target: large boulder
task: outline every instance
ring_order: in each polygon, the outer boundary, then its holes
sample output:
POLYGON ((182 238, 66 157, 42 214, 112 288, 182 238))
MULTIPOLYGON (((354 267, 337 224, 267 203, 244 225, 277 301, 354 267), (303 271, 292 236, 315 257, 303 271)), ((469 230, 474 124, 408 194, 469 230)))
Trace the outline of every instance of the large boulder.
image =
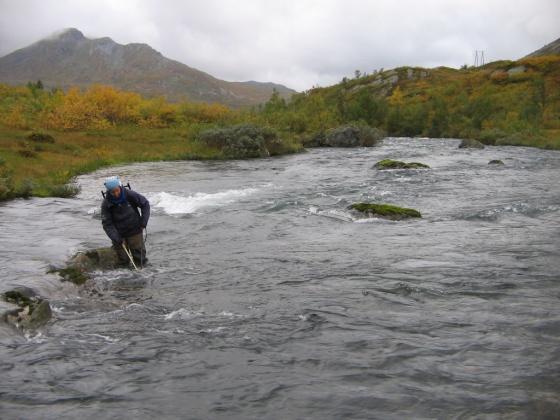
POLYGON ((484 144, 477 140, 473 139, 463 139, 459 145, 458 147, 461 148, 469 148, 484 149, 484 144))
POLYGON ((380 170, 395 169, 426 169, 431 168, 427 165, 422 163, 416 162, 408 162, 398 161, 389 159, 385 159, 378 162, 373 167, 380 170))
POLYGON ((380 129, 363 125, 351 125, 341 126, 324 132, 320 132, 305 140, 304 145, 307 147, 370 147, 375 145, 385 137, 385 133, 380 129))
POLYGON ((70 259, 66 266, 62 267, 51 267, 48 273, 58 273, 63 281, 68 281, 78 285, 84 285, 90 277, 90 273, 97 270, 113 270, 119 268, 126 267, 126 264, 121 263, 115 250, 109 246, 105 248, 100 248, 78 253, 70 259))
POLYGON ((35 330, 46 324, 52 317, 52 311, 48 300, 41 297, 32 289, 25 287, 17 287, 4 293, 3 296, 5 301, 17 305, 18 308, 8 311, 3 316, 3 320, 9 324, 19 329, 28 330, 35 330))
POLYGON ((349 209, 355 210, 355 211, 368 217, 377 217, 392 220, 401 220, 411 218, 422 218, 421 213, 416 210, 408 208, 403 208, 388 204, 358 203, 350 205, 349 209))
POLYGON ((107 270, 111 270, 119 268, 123 266, 119 259, 117 252, 111 247, 104 247, 77 253, 71 260, 69 265, 74 266, 84 271, 107 270))

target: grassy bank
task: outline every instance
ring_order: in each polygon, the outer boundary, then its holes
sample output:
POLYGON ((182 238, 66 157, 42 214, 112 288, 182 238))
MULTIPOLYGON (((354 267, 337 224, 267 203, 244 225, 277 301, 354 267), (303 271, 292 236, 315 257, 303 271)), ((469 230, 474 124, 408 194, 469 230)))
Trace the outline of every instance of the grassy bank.
MULTIPOLYGON (((52 135, 53 141, 36 141, 29 138, 31 131, 0 126, 0 199, 34 196, 57 196, 68 197, 76 193, 75 187, 64 185, 77 175, 87 173, 106 166, 135 162, 192 159, 223 159, 227 157, 221 149, 209 147, 196 139, 197 133, 212 126, 203 124, 188 128, 144 128, 136 126, 122 126, 97 130, 90 130, 63 132, 51 131, 41 133, 52 135)), ((282 152, 286 153, 300 151, 301 147, 298 143, 288 139, 284 141, 282 152)))

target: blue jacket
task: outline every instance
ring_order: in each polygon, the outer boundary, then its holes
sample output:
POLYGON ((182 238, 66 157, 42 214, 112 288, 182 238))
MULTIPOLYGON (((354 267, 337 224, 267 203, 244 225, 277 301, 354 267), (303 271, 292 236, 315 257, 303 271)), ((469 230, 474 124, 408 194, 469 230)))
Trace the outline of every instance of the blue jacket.
POLYGON ((104 230, 108 236, 113 242, 120 243, 125 238, 142 232, 142 229, 147 226, 150 215, 150 206, 149 202, 143 195, 131 190, 126 190, 122 187, 125 200, 112 200, 110 194, 104 199, 101 207, 102 225, 104 230))

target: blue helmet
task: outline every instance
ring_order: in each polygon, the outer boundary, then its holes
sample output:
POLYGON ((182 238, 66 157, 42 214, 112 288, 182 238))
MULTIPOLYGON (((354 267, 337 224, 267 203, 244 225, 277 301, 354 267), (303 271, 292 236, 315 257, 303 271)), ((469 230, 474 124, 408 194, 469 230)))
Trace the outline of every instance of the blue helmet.
POLYGON ((123 185, 122 184, 118 176, 113 176, 107 178, 104 183, 105 186, 107 191, 111 191, 117 187, 121 187, 123 185))

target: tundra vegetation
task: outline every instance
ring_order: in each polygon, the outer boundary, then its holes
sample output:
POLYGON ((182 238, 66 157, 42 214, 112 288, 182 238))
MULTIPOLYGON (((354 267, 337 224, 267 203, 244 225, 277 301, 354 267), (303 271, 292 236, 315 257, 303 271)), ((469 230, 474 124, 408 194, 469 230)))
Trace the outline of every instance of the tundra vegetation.
POLYGON ((147 98, 107 86, 95 85, 85 90, 74 88, 65 91, 45 87, 41 81, 15 87, 0 84, 0 199, 35 196, 73 196, 79 189, 68 183, 75 176, 111 164, 158 160, 247 158, 269 156, 300 151, 305 146, 351 145, 368 146, 376 144, 383 135, 411 137, 444 137, 476 140, 487 145, 515 145, 560 149, 560 56, 540 56, 514 61, 493 62, 481 67, 454 69, 441 67, 433 69, 404 67, 370 73, 356 72, 353 79, 344 78, 339 84, 294 94, 288 102, 275 92, 263 106, 250 109, 232 109, 223 105, 186 102, 174 103, 161 98, 147 98))

